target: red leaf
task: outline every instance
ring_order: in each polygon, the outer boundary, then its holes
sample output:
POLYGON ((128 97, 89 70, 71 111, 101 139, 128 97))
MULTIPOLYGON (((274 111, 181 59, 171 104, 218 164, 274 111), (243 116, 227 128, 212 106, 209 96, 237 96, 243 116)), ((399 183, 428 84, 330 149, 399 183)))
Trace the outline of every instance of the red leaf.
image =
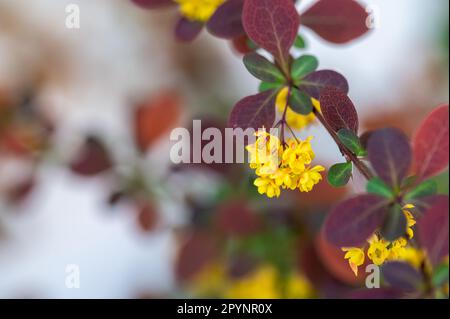
POLYGON ((175 3, 175 2, 171 0, 131 0, 132 2, 141 7, 150 9, 162 7, 172 5, 176 4, 175 3))
POLYGON ((196 274, 213 261, 217 253, 218 248, 216 244, 216 240, 209 233, 203 232, 195 232, 183 244, 178 252, 178 256, 175 267, 175 272, 178 279, 184 281, 189 279, 196 274))
POLYGON ((386 203, 384 199, 374 195, 364 194, 352 198, 338 204, 329 215, 325 223, 324 228, 325 234, 328 241, 338 247, 350 247, 362 245, 374 232, 382 223, 387 213, 386 203))
POLYGON ((322 70, 313 72, 308 75, 303 79, 301 81, 300 85, 300 89, 308 94, 314 98, 318 100, 323 90, 330 88, 335 88, 340 91, 347 94, 349 90, 348 83, 344 76, 335 71, 329 70, 322 70))
POLYGON ((177 39, 178 40, 184 42, 188 42, 192 41, 199 35, 203 28, 204 24, 200 22, 196 21, 192 21, 187 19, 183 17, 181 17, 178 22, 175 29, 175 35, 177 39))
POLYGON ((427 252, 427 256, 429 257, 431 262, 435 265, 441 262, 443 258, 449 255, 449 197, 444 195, 440 196, 437 196, 433 203, 419 220, 418 223, 418 229, 420 240, 427 252))
POLYGON ((321 0, 317 2, 305 12, 301 16, 302 25, 307 26, 324 39, 333 43, 342 44, 353 40, 363 35, 369 30, 367 24, 368 14, 364 8, 354 0, 321 0))
POLYGON ((216 223, 219 230, 228 235, 233 236, 243 236, 253 234, 261 230, 261 221, 258 217, 255 212, 250 209, 245 201, 236 201, 227 203, 220 207, 217 213, 217 217, 216 223))
POLYGON ((413 147, 415 172, 423 179, 436 175, 446 169, 449 163, 449 104, 443 105, 434 110, 425 120, 419 128, 413 139, 413 147))
POLYGON ((261 47, 265 49, 281 60, 284 60, 288 57, 289 51, 293 44, 297 35, 300 23, 300 19, 294 4, 291 0, 246 0, 244 5, 243 14, 243 26, 248 36, 261 47))
POLYGON ((391 128, 385 128, 372 133, 368 142, 368 157, 374 169, 379 177, 390 186, 395 187, 399 186, 408 173, 412 159, 412 153, 409 141, 405 134, 397 129, 391 128))
POLYGON ((228 0, 216 10, 212 17, 209 20, 207 24, 207 28, 210 33, 217 37, 228 39, 232 39, 245 34, 242 23, 242 13, 244 2, 244 0, 228 0))
POLYGON ((77 155, 77 157, 71 162, 70 167, 73 172, 83 176, 93 176, 104 172, 108 170, 112 167, 112 162, 108 151, 101 141, 95 137, 88 137, 84 144, 77 155))
POLYGON ((147 232, 154 230, 156 225, 158 221, 158 215, 153 204, 154 203, 148 202, 140 204, 139 204, 137 208, 138 212, 137 219, 138 224, 142 230, 142 231, 147 232))
POLYGON ((244 34, 233 39, 232 42, 233 47, 237 52, 238 53, 243 54, 247 54, 251 52, 255 51, 255 49, 249 46, 249 39, 247 35, 245 34, 244 34))
POLYGON ((263 128, 269 129, 273 126, 275 119, 275 108, 276 90, 270 90, 251 96, 245 98, 238 102, 233 109, 230 116, 229 125, 233 128, 241 128, 243 129, 252 128, 256 130, 263 128))
POLYGON ((334 88, 327 88, 320 94, 320 103, 322 112, 325 119, 328 123, 336 132, 344 128, 352 131, 357 135, 359 124, 357 112, 350 98, 344 93, 334 88))
POLYGON ((179 96, 173 92, 165 92, 151 99, 137 107, 134 114, 134 125, 135 137, 138 148, 143 152, 147 151, 152 145, 159 138, 170 129, 174 127, 179 119, 181 111, 181 102, 179 96))

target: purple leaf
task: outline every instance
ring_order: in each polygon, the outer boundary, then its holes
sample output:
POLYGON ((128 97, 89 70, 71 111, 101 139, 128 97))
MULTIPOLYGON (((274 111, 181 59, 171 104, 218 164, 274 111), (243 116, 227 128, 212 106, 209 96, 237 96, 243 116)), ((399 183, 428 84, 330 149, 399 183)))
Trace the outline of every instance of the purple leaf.
POLYGON ((393 187, 399 187, 402 181, 408 173, 412 159, 412 152, 408 138, 402 132, 397 129, 391 128, 386 128, 373 132, 368 142, 368 157, 374 169, 378 175, 384 182, 393 187))
POLYGON ((277 90, 270 90, 251 96, 246 97, 237 103, 233 109, 230 116, 229 125, 233 128, 241 128, 243 129, 252 128, 256 130, 263 128, 269 129, 273 126, 275 119, 275 102, 277 90))
POLYGON ((386 200, 375 195, 363 194, 344 201, 339 204, 334 209, 329 215, 325 223, 325 235, 330 242, 336 246, 341 247, 346 247, 359 246, 367 240, 382 223, 387 213, 386 200))
POLYGON ((319 0, 301 15, 301 21, 303 25, 308 27, 324 39, 330 42, 340 44, 351 41, 363 35, 369 30, 367 26, 368 14, 364 8, 354 0, 319 0))
POLYGON ((342 129, 347 129, 352 131, 357 135, 359 124, 357 112, 350 98, 344 93, 334 88, 327 88, 320 94, 320 103, 322 112, 325 119, 333 129, 337 132, 342 129))
POLYGON ((441 195, 443 196, 435 196, 433 203, 419 220, 418 223, 418 230, 421 242, 427 251, 427 255, 432 263, 434 265, 438 264, 444 257, 449 255, 449 200, 448 196, 441 195))
POLYGON ((329 70, 321 70, 312 73, 306 76, 300 83, 300 90, 304 91, 314 98, 319 100, 322 91, 327 88, 335 88, 344 93, 348 95, 349 88, 348 83, 344 76, 335 71, 329 70))
POLYGON ((419 288, 423 280, 421 273, 417 271, 414 267, 404 262, 390 262, 382 265, 382 274, 387 284, 389 284, 391 287, 406 291, 414 291, 419 288))
POLYGON ((181 17, 178 22, 175 29, 175 34, 176 38, 180 41, 187 42, 189 42, 195 39, 200 33, 204 25, 203 23, 196 21, 191 21, 183 17, 181 17))
POLYGON ((291 0, 246 0, 244 5, 243 14, 243 26, 248 36, 257 44, 271 53, 280 60, 286 60, 297 35, 300 23, 300 19, 294 4, 291 0))
POLYGON ((213 35, 217 37, 228 39, 232 39, 237 37, 245 33, 242 23, 242 12, 244 4, 244 0, 228 0, 218 8, 210 19, 207 24, 207 28, 209 32, 213 35))

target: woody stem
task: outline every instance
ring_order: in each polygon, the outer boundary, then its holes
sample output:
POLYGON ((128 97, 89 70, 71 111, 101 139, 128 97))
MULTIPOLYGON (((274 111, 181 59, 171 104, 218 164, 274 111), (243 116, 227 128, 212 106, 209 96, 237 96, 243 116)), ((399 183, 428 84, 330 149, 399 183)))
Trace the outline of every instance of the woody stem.
POLYGON ((320 112, 314 107, 313 112, 314 114, 319 121, 324 127, 339 147, 341 151, 346 157, 346 158, 352 162, 366 179, 369 180, 373 178, 373 174, 365 164, 356 156, 342 144, 333 128, 328 124, 320 112))

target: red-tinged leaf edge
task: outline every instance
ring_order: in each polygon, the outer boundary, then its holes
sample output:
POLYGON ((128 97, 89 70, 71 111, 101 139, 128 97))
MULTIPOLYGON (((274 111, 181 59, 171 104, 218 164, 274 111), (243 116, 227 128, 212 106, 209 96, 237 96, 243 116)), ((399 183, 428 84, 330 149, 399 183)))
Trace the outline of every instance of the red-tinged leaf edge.
POLYGON ((445 104, 435 109, 423 122, 415 134, 413 140, 414 170, 421 179, 425 179, 438 174, 445 170, 448 166, 449 162, 449 105, 445 104))

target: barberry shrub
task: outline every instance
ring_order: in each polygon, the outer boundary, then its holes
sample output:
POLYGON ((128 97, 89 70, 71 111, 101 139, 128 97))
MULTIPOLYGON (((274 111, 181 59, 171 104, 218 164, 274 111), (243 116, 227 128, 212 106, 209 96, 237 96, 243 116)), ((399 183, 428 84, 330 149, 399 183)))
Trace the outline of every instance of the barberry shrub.
MULTIPOLYGON (((197 0, 131 0, 150 9, 178 4, 180 18, 175 30, 179 40, 193 40, 204 27, 215 36, 233 41, 239 52, 244 53, 243 63, 248 72, 261 81, 258 92, 237 102, 229 116, 229 127, 259 130, 254 144, 247 145, 251 166, 257 177, 253 180, 258 192, 271 198, 280 196, 283 191, 310 192, 324 177, 325 167, 316 164, 313 147, 321 143, 312 137, 302 140, 295 133, 314 122, 319 122, 331 136, 342 154, 344 160, 329 167, 327 175, 328 183, 334 187, 342 187, 350 182, 356 169, 367 181, 367 191, 337 204, 327 217, 322 231, 326 240, 343 251, 350 267, 357 276, 359 267, 370 261, 381 267, 386 289, 373 292, 373 297, 438 297, 448 284, 449 199, 447 195, 439 195, 434 177, 449 167, 449 104, 437 107, 424 121, 411 139, 396 128, 383 128, 361 134, 357 109, 348 96, 349 84, 345 77, 336 71, 319 69, 319 61, 315 56, 294 54, 305 47, 305 40, 299 31, 305 26, 326 41, 337 44, 347 43, 367 34, 369 16, 364 7, 354 0, 319 0, 300 15, 293 0, 219 0, 215 1, 197 0), (272 128, 278 129, 279 135, 270 134, 272 128)), ((360 297, 371 297, 366 290, 360 297)))

